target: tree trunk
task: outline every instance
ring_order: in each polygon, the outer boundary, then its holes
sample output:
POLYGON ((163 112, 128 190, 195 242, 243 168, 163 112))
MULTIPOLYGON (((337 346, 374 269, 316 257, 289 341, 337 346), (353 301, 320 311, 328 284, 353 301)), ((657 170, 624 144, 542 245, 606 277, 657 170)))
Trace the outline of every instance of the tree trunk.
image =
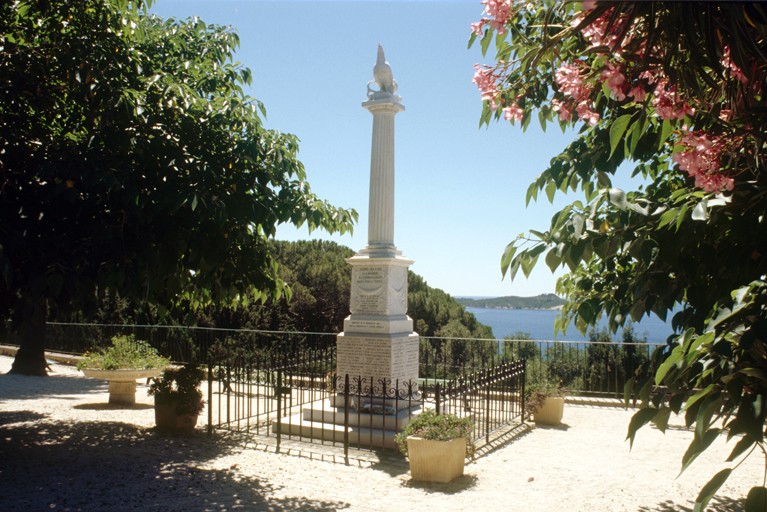
POLYGON ((45 332, 47 312, 47 307, 45 299, 36 303, 25 302, 23 309, 24 322, 21 328, 21 343, 14 360, 10 373, 40 376, 47 376, 47 363, 45 359, 45 332))

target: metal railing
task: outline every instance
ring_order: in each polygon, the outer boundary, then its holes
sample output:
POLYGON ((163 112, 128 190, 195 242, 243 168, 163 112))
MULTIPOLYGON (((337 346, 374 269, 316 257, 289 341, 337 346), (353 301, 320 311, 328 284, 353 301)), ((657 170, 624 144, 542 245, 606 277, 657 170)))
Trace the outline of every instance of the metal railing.
MULTIPOLYGON (((545 382, 558 384, 574 395, 621 397, 625 383, 649 360, 653 351, 664 348, 666 344, 473 339, 420 337, 420 378, 450 379, 475 372, 479 369, 498 366, 513 360, 526 359, 527 385, 545 382)), ((265 357, 293 357, 307 349, 335 346, 336 334, 223 329, 194 327, 87 324, 72 324, 49 322, 46 335, 46 347, 50 350, 75 354, 80 354, 98 347, 108 346, 113 336, 134 334, 137 339, 146 340, 162 354, 175 362, 187 362, 193 360, 206 365, 208 355, 215 346, 232 354, 238 351, 251 351, 265 357)), ((328 366, 328 373, 333 372, 335 367, 328 366)))

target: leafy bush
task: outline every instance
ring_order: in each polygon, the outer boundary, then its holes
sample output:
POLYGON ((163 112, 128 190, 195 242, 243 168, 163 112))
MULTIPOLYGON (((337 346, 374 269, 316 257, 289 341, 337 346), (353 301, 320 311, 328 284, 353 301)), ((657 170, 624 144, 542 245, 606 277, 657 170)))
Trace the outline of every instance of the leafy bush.
POLYGON ((194 364, 187 364, 180 368, 170 368, 165 370, 160 379, 154 379, 148 391, 149 396, 154 396, 156 405, 167 405, 176 404, 175 411, 177 415, 197 415, 202 412, 205 402, 201 391, 199 387, 204 377, 204 371, 194 364))
POLYGON ((128 336, 117 336, 112 339, 112 346, 105 349, 101 348, 96 353, 86 352, 77 365, 78 369, 88 368, 109 370, 114 369, 134 369, 165 368, 170 363, 169 359, 160 356, 155 349, 146 342, 141 340, 135 340, 133 335, 128 336))
POLYGON ((402 453, 407 455, 407 438, 411 436, 430 440, 447 441, 462 438, 466 439, 467 447, 466 454, 467 458, 474 455, 474 446, 472 441, 473 425, 469 418, 462 418, 452 414, 443 414, 437 415, 433 409, 425 409, 415 420, 410 422, 402 432, 398 434, 395 439, 402 453))
POLYGON ((537 409, 543 405, 547 398, 552 397, 563 397, 566 395, 565 391, 561 389, 559 385, 556 385, 546 382, 529 385, 525 391, 525 417, 531 416, 537 409))

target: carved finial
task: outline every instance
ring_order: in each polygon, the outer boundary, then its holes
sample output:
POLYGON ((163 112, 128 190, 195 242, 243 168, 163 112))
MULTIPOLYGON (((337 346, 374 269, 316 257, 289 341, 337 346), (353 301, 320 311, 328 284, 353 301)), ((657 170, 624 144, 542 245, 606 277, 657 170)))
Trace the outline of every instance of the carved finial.
POLYGON ((368 91, 367 95, 369 99, 393 98, 397 101, 401 101, 401 97, 393 94, 397 91, 398 86, 396 81, 393 77, 391 68, 388 62, 386 62, 384 52, 381 44, 379 43, 378 47, 377 60, 373 70, 374 80, 369 82, 367 87, 368 91), (378 91, 371 89, 370 85, 374 83, 378 86, 378 91))

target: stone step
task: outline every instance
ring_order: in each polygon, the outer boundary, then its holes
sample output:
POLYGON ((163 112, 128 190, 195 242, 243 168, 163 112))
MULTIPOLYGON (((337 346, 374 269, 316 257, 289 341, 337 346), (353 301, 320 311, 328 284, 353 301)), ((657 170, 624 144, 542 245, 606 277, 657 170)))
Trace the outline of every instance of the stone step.
MULTIPOLYGON (((404 429, 407 424, 418 416, 421 410, 420 406, 415 406, 411 410, 405 409, 398 410, 396 415, 372 414, 358 412, 353 409, 349 409, 349 425, 378 429, 390 430, 398 432, 404 429)), ((310 422, 319 422, 343 425, 345 420, 345 409, 341 407, 331 407, 330 401, 326 400, 320 403, 316 403, 302 410, 302 420, 310 422)))
MULTIPOLYGON (((281 423, 281 434, 285 435, 306 437, 331 442, 344 443, 344 425, 314 421, 307 421, 303 419, 302 414, 297 414, 283 419, 281 423)), ((369 446, 396 449, 395 432, 387 430, 364 428, 348 427, 348 442, 352 445, 358 445, 363 448, 369 446)), ((275 420, 272 424, 272 431, 277 433, 277 424, 275 420)))

